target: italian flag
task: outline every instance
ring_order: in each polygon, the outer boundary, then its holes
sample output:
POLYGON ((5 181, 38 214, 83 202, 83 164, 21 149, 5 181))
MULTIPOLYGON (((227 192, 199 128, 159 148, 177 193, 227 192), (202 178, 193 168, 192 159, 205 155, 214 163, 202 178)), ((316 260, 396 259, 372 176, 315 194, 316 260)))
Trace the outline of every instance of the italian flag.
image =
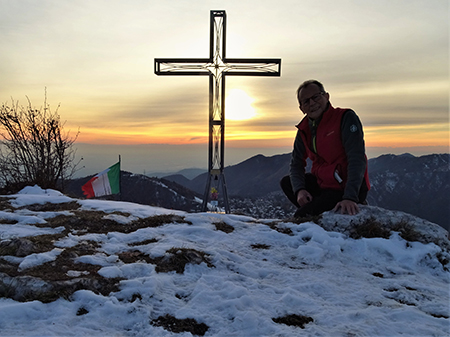
POLYGON ((116 194, 120 192, 120 161, 115 164, 107 169, 99 173, 91 179, 84 185, 82 187, 83 192, 87 198, 91 198, 96 197, 107 195, 116 194))

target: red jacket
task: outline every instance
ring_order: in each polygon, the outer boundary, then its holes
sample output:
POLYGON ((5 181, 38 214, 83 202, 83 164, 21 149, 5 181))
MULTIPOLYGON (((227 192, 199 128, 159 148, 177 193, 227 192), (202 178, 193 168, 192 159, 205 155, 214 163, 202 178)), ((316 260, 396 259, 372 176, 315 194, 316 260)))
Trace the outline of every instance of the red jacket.
POLYGON ((343 189, 347 178, 347 163, 345 151, 341 139, 341 121, 343 114, 348 109, 332 108, 331 105, 329 110, 325 111, 316 132, 315 143, 315 149, 314 151, 313 139, 310 128, 308 124, 308 118, 304 118, 297 127, 301 132, 302 139, 305 146, 307 155, 312 161, 312 166, 311 173, 316 176, 319 186, 324 189, 343 189), (335 171, 343 181, 339 183, 335 176, 335 171))
MULTIPOLYGON (((333 108, 330 103, 329 108, 324 112, 320 121, 316 129, 316 134, 314 139, 309 123, 309 119, 306 116, 297 126, 306 150, 305 155, 312 160, 312 164, 311 173, 317 177, 317 182, 322 189, 329 189, 344 190, 348 179, 348 160, 343 143, 341 123, 344 113, 350 109, 333 108)), ((364 175, 367 187, 370 188, 367 169, 367 163, 366 165, 364 175)))

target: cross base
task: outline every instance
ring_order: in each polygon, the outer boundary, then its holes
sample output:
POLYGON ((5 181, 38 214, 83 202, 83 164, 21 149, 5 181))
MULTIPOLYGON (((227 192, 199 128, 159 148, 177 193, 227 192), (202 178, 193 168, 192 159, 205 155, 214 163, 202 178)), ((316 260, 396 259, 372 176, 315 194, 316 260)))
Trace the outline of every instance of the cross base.
POLYGON ((213 181, 218 180, 218 191, 221 192, 223 201, 224 203, 225 213, 230 214, 230 209, 228 201, 228 196, 226 182, 224 173, 220 170, 211 170, 208 174, 207 180, 206 182, 201 211, 206 213, 208 210, 208 203, 212 182, 213 181))

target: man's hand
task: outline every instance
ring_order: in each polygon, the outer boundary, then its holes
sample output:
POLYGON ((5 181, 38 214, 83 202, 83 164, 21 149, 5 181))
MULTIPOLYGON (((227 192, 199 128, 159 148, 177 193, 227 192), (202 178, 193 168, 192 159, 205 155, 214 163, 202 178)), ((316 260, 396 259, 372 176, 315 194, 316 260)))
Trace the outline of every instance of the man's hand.
POLYGON ((345 214, 354 215, 358 213, 359 212, 359 208, 356 202, 349 200, 343 200, 339 202, 338 202, 334 208, 333 211, 337 212, 339 209, 341 214, 345 214))
POLYGON ((303 206, 308 203, 312 200, 312 197, 310 193, 306 190, 300 190, 297 195, 297 201, 300 206, 303 206))

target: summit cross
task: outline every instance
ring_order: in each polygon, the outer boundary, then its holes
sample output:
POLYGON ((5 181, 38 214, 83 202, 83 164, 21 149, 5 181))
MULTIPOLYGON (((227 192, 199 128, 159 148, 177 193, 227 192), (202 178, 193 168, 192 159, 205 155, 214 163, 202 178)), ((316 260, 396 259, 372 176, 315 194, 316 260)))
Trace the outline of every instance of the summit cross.
POLYGON ((230 213, 227 190, 224 172, 225 108, 225 76, 281 76, 281 59, 231 58, 226 58, 226 12, 221 10, 211 10, 210 15, 210 43, 209 58, 154 58, 154 70, 156 75, 195 76, 209 76, 209 132, 208 155, 208 173, 202 205, 202 212, 207 211, 212 179, 218 181, 218 188, 221 193, 226 213, 230 213))

